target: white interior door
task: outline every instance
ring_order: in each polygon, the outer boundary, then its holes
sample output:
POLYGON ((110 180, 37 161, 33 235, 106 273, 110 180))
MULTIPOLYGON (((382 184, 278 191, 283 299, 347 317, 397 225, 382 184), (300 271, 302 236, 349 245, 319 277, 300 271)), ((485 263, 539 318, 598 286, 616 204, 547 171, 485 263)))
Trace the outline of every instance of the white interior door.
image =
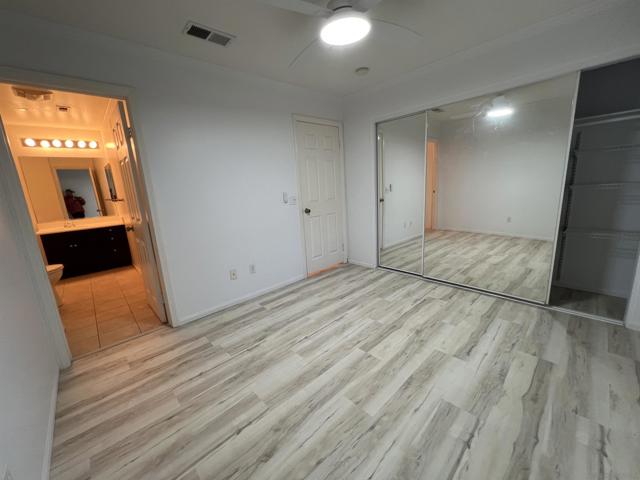
POLYGON ((345 261, 344 236, 343 220, 344 216, 344 201, 342 175, 342 160, 339 130, 336 126, 297 120, 295 123, 296 145, 298 169, 303 225, 304 230, 307 273, 311 275, 345 261))
POLYGON ((166 321, 166 314, 157 266, 149 228, 149 222, 143 204, 140 200, 143 189, 137 166, 137 160, 135 154, 133 130, 129 124, 123 102, 118 102, 119 111, 125 136, 125 142, 128 155, 119 162, 128 203, 129 215, 127 227, 128 231, 133 233, 137 252, 138 261, 142 274, 145 287, 147 300, 150 306, 162 321, 166 321))
POLYGON ((138 244, 140 240, 140 235, 135 232, 141 229, 136 227, 141 225, 142 220, 138 206, 138 203, 132 179, 131 164, 128 156, 126 156, 118 162, 120 175, 124 189, 125 202, 123 204, 124 207, 122 212, 128 240, 130 247, 133 265, 143 275, 143 271, 140 256, 138 253, 138 244))

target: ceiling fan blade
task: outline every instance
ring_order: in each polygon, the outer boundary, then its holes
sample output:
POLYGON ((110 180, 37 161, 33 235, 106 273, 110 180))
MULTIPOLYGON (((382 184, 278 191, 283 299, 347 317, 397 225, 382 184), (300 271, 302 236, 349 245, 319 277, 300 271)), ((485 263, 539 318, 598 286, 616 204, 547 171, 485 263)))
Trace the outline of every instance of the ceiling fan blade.
POLYGON ((256 0, 261 3, 278 8, 312 16, 326 16, 331 14, 332 12, 326 8, 304 0, 256 0))
POLYGON ((373 8, 383 0, 354 0, 353 3, 353 9, 362 12, 366 12, 372 9, 373 8))
POLYGON ((312 47, 318 43, 318 39, 317 38, 313 40, 306 46, 295 56, 290 63, 289 62, 288 68, 292 68, 305 53, 312 47))
POLYGON ((371 21, 377 24, 381 27, 385 29, 397 30, 401 30, 405 33, 407 33, 415 39, 421 39, 425 37, 420 33, 407 27, 389 21, 377 19, 371 19, 371 21))
POLYGON ((472 118, 480 114, 480 112, 466 112, 468 113, 464 113, 455 115, 452 115, 448 118, 451 120, 461 120, 463 119, 472 118))

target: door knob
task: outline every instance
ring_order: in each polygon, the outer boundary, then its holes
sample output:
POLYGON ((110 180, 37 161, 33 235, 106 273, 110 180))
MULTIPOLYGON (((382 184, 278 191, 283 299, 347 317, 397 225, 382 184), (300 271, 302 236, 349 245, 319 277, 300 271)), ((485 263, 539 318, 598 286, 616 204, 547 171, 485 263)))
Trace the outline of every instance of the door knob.
POLYGON ((304 211, 305 214, 309 215, 311 212, 312 211, 308 208, 305 208, 304 211))

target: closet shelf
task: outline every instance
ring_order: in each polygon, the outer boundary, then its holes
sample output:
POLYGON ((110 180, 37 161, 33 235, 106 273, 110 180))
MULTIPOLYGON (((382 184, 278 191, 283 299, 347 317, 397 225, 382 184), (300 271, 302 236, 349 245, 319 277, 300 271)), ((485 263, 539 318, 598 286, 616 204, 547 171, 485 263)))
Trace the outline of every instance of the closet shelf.
POLYGON ((581 127, 611 123, 616 122, 632 120, 640 118, 640 109, 617 112, 609 114, 576 118, 574 125, 577 127, 581 127))
POLYGON ((637 149, 640 150, 640 144, 630 144, 628 145, 622 145, 603 147, 592 148, 578 149, 574 149, 573 152, 578 155, 581 153, 599 152, 618 151, 632 151, 637 149))
POLYGON ((575 228, 567 227, 562 232, 563 235, 571 234, 588 235, 598 235, 614 237, 638 237, 640 240, 640 231, 626 231, 620 230, 602 229, 592 228, 594 229, 584 228, 575 228))
POLYGON ((612 188, 616 187, 633 186, 640 186, 640 182, 607 182, 603 183, 594 183, 572 184, 567 186, 570 188, 580 188, 599 187, 612 188))

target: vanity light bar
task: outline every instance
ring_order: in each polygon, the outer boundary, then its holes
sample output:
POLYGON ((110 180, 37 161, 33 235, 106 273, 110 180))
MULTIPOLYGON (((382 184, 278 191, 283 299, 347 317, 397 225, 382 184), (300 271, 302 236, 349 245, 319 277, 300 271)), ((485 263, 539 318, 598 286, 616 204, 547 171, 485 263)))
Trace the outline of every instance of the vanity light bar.
POLYGON ((98 142, 94 140, 78 140, 68 139, 64 140, 58 139, 36 139, 30 137, 22 139, 23 145, 27 147, 54 148, 71 148, 86 149, 84 148, 94 149, 98 149, 98 142))

